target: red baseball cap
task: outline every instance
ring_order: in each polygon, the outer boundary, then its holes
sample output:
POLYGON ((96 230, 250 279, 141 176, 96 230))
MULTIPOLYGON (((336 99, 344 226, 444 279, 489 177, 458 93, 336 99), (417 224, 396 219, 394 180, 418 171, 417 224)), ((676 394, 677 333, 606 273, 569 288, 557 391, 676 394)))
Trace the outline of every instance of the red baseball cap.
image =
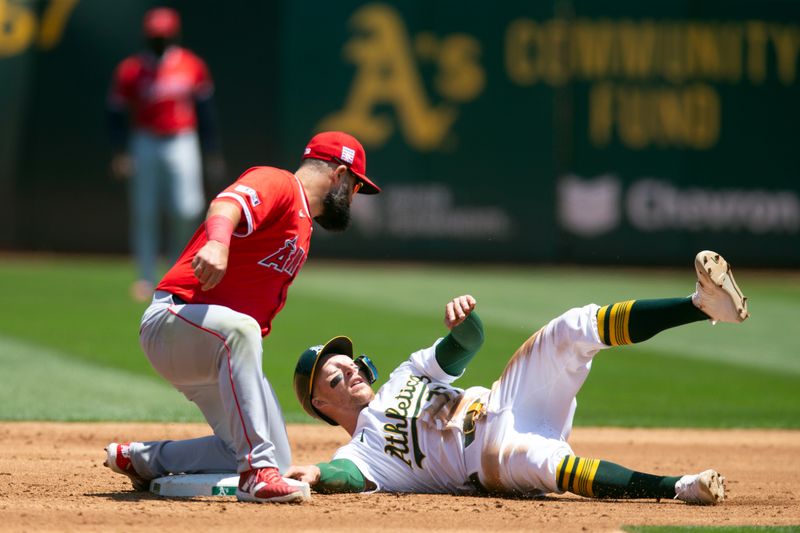
POLYGON ((343 132, 335 131, 333 132, 323 132, 316 135, 311 139, 305 149, 302 160, 310 158, 335 162, 347 166, 349 170, 361 180, 364 184, 358 192, 362 194, 379 194, 382 190, 366 176, 366 157, 364 149, 360 142, 352 136, 343 132))
POLYGON ((179 13, 173 9, 164 7, 149 9, 144 15, 143 24, 143 31, 146 37, 151 38, 169 38, 173 37, 179 32, 181 23, 179 13))

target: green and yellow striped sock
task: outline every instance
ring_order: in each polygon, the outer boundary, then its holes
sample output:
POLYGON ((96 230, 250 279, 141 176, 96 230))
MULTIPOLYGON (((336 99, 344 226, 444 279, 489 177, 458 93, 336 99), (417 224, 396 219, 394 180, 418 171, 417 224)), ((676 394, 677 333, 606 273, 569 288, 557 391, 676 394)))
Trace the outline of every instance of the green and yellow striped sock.
POLYGON ((694 306, 691 297, 681 298, 638 300, 630 300, 607 305, 598 309, 597 318, 598 331, 601 341, 608 346, 616 346, 641 342, 650 338, 663 330, 697 321, 709 319, 707 315, 694 306))
POLYGON ((565 456, 559 464, 557 469, 556 478, 557 484, 560 490, 591 498, 615 498, 619 499, 642 498, 673 498, 675 494, 675 484, 680 477, 660 476, 633 471, 611 462, 574 456, 565 456))
POLYGON ((557 472, 557 483, 560 490, 572 492, 576 494, 588 497, 595 497, 593 490, 594 480, 601 461, 596 459, 590 459, 573 456, 565 456, 559 464, 557 472))

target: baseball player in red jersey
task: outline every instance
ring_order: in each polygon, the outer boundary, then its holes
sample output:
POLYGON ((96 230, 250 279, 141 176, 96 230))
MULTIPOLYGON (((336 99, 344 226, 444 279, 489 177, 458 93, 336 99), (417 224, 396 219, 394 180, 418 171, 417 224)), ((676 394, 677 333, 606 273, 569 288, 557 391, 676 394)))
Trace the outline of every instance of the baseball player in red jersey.
POLYGON ((189 50, 178 46, 180 19, 178 13, 168 8, 155 8, 145 14, 143 26, 147 49, 123 60, 115 71, 108 100, 109 120, 114 155, 112 159, 112 174, 119 179, 130 178, 131 239, 138 270, 138 280, 131 289, 134 299, 145 301, 151 298, 155 280, 159 241, 160 205, 166 209, 170 227, 170 238, 167 249, 170 261, 174 261, 199 220, 205 204, 202 182, 200 147, 201 141, 215 169, 222 165, 216 134, 212 100, 213 84, 207 67, 203 60, 189 50), (128 135, 129 114, 133 132, 128 135))
POLYGON ((211 436, 187 441, 112 443, 107 447, 106 466, 131 478, 136 488, 146 490, 149 480, 170 473, 204 473, 236 470, 241 475, 236 497, 244 501, 294 501, 304 499, 301 489, 287 484, 279 474, 291 464, 291 454, 281 409, 271 387, 262 372, 262 337, 269 333, 272 320, 284 305, 289 287, 307 258, 313 229, 312 219, 328 230, 344 230, 349 223, 350 205, 355 193, 375 194, 381 191, 366 175, 365 150, 354 137, 340 132, 323 132, 312 138, 305 149, 301 166, 296 173, 269 167, 251 168, 212 201, 205 223, 195 233, 178 260, 159 283, 152 302, 142 318, 139 340, 153 367, 200 408, 215 434, 211 436))

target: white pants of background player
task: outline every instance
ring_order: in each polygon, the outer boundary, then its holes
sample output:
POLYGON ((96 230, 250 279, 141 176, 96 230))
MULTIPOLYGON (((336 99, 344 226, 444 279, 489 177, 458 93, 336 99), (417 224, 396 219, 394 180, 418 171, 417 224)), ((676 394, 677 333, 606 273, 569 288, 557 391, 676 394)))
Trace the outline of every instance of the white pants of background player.
POLYGON ((570 433, 577 404, 576 395, 588 376, 594 355, 601 349, 609 347, 601 343, 597 330, 597 305, 591 304, 584 307, 572 309, 551 321, 523 344, 512 357, 500 378, 494 385, 488 397, 486 416, 476 424, 475 451, 472 445, 466 449, 465 456, 469 473, 477 472, 482 485, 490 490, 534 495, 560 491, 556 483, 556 468, 565 455, 575 455, 567 441, 570 433))
POLYGON ((161 441, 131 444, 131 459, 136 472, 149 480, 170 473, 242 472, 254 468, 277 467, 283 472, 291 463, 291 454, 283 416, 276 397, 262 370, 262 339, 259 325, 253 318, 219 305, 175 305, 169 292, 157 291, 152 303, 144 313, 140 331, 140 342, 154 369, 199 407, 214 432, 213 436, 181 441, 161 441))
POLYGON ((129 195, 131 216, 130 236, 140 278, 154 284, 156 277, 156 264, 160 243, 162 213, 166 213, 169 229, 167 247, 169 264, 175 261, 197 227, 205 207, 202 179, 200 146, 196 132, 192 131, 170 136, 157 136, 138 129, 131 137, 131 151, 134 163, 134 176, 130 183, 129 195))

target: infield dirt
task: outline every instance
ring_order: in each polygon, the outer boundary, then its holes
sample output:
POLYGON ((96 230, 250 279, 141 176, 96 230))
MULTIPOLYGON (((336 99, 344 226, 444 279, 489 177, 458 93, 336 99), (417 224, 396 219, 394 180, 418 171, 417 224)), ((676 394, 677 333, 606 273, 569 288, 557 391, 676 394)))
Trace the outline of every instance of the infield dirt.
MULTIPOLYGON (((532 500, 436 495, 315 495, 310 503, 295 505, 237 503, 233 497, 170 499, 133 491, 127 478, 102 467, 104 445, 111 441, 193 438, 209 433, 203 424, 63 423, 22 423, 0 423, 0 531, 193 531, 353 531, 614 531, 625 525, 800 525, 800 431, 716 430, 575 429, 570 442, 578 455, 607 459, 641 471, 672 475, 715 467, 728 478, 729 499, 722 505, 710 507, 692 506, 674 501, 593 501, 568 494, 532 500)), ((326 460, 347 438, 341 429, 315 425, 291 425, 289 429, 296 463, 303 464, 326 460)))

